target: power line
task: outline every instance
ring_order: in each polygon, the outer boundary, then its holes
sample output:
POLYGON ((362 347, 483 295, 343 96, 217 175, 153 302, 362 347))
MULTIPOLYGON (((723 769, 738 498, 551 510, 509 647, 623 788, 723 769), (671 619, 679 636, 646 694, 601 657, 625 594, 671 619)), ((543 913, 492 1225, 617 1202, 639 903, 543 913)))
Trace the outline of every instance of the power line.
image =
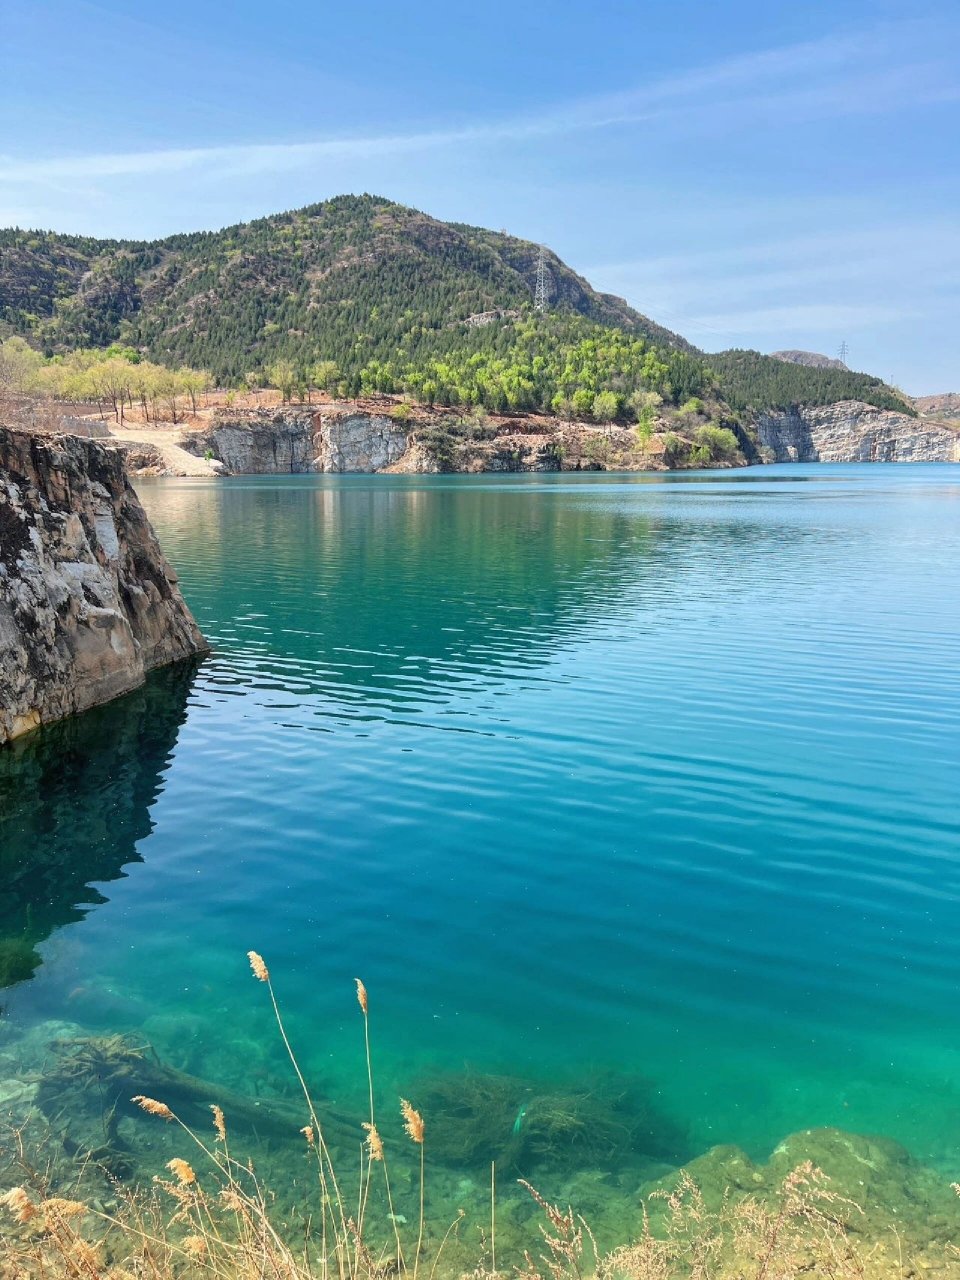
POLYGON ((847 343, 844 339, 838 349, 838 356, 841 362, 846 362, 846 357, 850 351, 847 343))

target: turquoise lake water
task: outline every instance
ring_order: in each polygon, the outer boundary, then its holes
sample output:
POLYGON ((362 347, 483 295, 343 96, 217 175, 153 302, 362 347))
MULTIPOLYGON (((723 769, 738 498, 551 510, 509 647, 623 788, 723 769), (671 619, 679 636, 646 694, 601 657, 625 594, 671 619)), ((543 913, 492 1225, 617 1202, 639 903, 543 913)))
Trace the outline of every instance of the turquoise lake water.
POLYGON ((250 978, 246 950, 265 956, 306 1070, 338 1104, 363 1099, 363 1050, 352 978, 368 985, 379 1080, 391 1097, 433 1070, 499 1072, 587 1088, 604 1075, 645 1077, 661 1115, 684 1130, 683 1155, 731 1141, 762 1157, 788 1132, 819 1124, 890 1135, 955 1177, 960 1170, 960 467, 770 467, 676 476, 283 477, 143 481, 140 493, 214 654, 198 668, 157 673, 142 691, 0 754, 4 937, 33 947, 30 970, 1 995, 8 1027, 61 1021, 142 1036, 184 1070, 269 1093, 285 1073, 262 989, 250 978))

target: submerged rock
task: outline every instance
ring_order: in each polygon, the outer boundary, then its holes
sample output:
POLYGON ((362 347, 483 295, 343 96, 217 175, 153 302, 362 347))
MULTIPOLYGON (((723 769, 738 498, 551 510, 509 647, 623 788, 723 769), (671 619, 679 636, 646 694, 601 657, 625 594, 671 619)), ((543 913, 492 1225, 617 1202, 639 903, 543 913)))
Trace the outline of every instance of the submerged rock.
POLYGON ((121 452, 77 436, 39 436, 0 427, 0 744, 45 723, 100 704, 139 686, 150 669, 206 651, 206 644, 178 588, 176 575, 165 559, 136 494, 125 476, 121 452))
MULTIPOLYGON (((716 1215, 726 1205, 750 1197, 766 1205, 777 1203, 788 1175, 808 1162, 826 1175, 825 1189, 833 1199, 830 1211, 852 1240, 870 1246, 871 1265, 864 1274, 871 1276, 956 1275, 955 1241, 960 1240, 960 1200, 943 1175, 915 1158, 897 1142, 886 1137, 861 1135, 827 1127, 799 1131, 782 1140, 764 1163, 752 1160, 739 1146, 716 1146, 683 1167, 702 1194, 706 1210, 716 1215), (900 1271, 900 1249, 906 1262, 900 1271)), ((660 1230, 669 1208, 662 1194, 672 1192, 679 1182, 678 1171, 644 1185, 641 1191, 656 1229, 660 1230)))

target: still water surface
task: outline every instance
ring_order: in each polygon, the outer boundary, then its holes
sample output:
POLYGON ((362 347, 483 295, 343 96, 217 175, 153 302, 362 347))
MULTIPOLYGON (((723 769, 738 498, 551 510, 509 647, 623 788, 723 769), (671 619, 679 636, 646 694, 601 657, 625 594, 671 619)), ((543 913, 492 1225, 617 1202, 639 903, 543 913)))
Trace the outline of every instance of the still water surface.
POLYGON ((665 1112, 688 1130, 692 1150, 733 1141, 762 1157, 790 1130, 824 1124, 894 1136, 955 1176, 960 1123, 960 834, 957 811, 960 709, 960 467, 789 467, 682 476, 280 477, 143 482, 141 495, 214 654, 197 671, 159 673, 145 690, 6 754, 0 773, 6 882, 0 929, 33 942, 42 964, 4 993, 5 1017, 18 1026, 59 1018, 102 1030, 136 1031, 196 1074, 270 1083, 282 1064, 244 953, 254 947, 266 956, 306 1067, 334 1097, 362 1096, 363 1070, 352 977, 369 986, 380 1079, 398 1091, 428 1065, 587 1081, 604 1069, 647 1076, 665 1112))

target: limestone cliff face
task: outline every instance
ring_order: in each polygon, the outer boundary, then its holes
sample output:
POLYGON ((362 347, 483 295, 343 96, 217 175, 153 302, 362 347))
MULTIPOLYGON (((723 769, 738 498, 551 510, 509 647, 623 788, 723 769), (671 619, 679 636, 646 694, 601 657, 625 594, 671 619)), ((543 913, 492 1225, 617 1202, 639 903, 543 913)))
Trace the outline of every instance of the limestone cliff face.
POLYGON ((206 644, 178 589, 176 575, 164 558, 138 498, 124 475, 122 452, 81 437, 33 435, 0 427, 0 742, 108 700, 139 686, 148 670, 207 650, 206 644))
POLYGON ((826 406, 797 408, 783 413, 760 415, 756 423, 760 446, 771 453, 774 461, 827 462, 960 462, 960 432, 943 425, 888 411, 858 401, 846 401, 826 406))
POLYGON ((314 415, 312 411, 285 408, 280 410, 223 412, 216 415, 209 426, 186 436, 181 442, 183 448, 199 457, 208 452, 232 474, 259 474, 302 473, 314 470, 314 415))
POLYGON ((346 472, 372 473, 389 469, 402 458, 408 449, 408 436, 395 420, 385 415, 366 413, 320 413, 316 415, 315 442, 316 453, 314 469, 323 472, 341 473, 346 472))
POLYGON ((343 472, 367 473, 385 470, 397 463, 408 450, 408 436, 389 415, 374 413, 287 407, 275 410, 223 410, 215 416, 209 426, 184 438, 183 447, 198 455, 210 452, 232 474, 264 473, 343 472))

